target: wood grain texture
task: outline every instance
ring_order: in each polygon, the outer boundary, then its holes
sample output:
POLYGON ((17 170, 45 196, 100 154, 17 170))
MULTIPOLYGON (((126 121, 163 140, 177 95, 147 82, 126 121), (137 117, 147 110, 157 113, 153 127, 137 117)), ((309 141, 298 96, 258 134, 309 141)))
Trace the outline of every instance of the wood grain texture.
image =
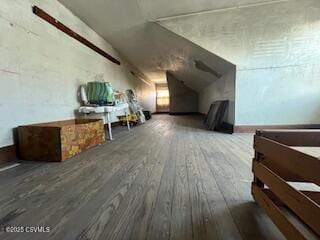
POLYGON ((301 129, 297 130, 267 130, 257 131, 257 135, 264 137, 289 146, 312 147, 320 147, 320 130, 304 130, 301 129))
POLYGON ((303 192, 298 191, 293 187, 288 184, 284 180, 262 164, 257 161, 253 161, 253 169, 255 176, 268 186, 273 193, 285 204, 290 208, 290 210, 296 214, 306 223, 318 234, 320 235, 320 221, 319 223, 320 215, 320 209, 318 204, 310 200, 310 198, 302 193, 303 192))
POLYGON ((252 142, 253 134, 238 134, 230 135, 212 132, 205 130, 200 116, 182 116, 156 115, 144 125, 133 128, 131 132, 115 130, 115 140, 89 150, 65 162, 59 163, 22 162, 20 166, 0 173, 0 226, 49 226, 51 230, 47 233, 8 233, 0 232, 0 239, 14 240, 61 239, 96 239, 100 240, 113 239, 205 239, 283 239, 283 237, 264 212, 252 201, 250 184, 252 180, 251 163, 253 156, 252 142))
POLYGON ((289 179, 292 181, 297 181, 302 180, 306 182, 311 182, 316 184, 320 186, 320 162, 318 158, 312 156, 297 150, 290 148, 285 145, 269 139, 256 135, 254 138, 254 147, 256 151, 264 155, 265 160, 261 160, 263 164, 264 164, 279 175, 286 179, 285 177, 290 176, 289 179), (278 172, 280 169, 281 173, 278 172))
POLYGON ((261 189, 254 185, 252 185, 252 192, 255 199, 266 211, 273 220, 278 227, 282 229, 283 229, 284 233, 287 238, 287 239, 302 240, 306 240, 306 239, 300 231, 296 229, 294 225, 286 218, 284 213, 273 203, 261 189))

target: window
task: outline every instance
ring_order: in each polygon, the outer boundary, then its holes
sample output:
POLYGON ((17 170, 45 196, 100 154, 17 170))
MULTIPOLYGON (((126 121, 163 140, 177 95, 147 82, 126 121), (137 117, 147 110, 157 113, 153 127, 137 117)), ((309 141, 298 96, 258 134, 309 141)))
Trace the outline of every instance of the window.
POLYGON ((157 87, 157 112, 168 112, 169 110, 169 106, 170 102, 169 97, 169 91, 167 85, 168 84, 158 84, 157 87))

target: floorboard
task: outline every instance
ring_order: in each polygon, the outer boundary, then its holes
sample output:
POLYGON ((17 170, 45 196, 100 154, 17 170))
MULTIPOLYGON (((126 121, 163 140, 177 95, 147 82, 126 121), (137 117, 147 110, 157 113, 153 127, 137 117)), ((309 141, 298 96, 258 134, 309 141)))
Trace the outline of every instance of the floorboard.
POLYGON ((211 132, 204 129, 202 119, 197 116, 181 116, 157 115, 145 124, 134 128, 129 133, 120 129, 114 131, 114 141, 105 143, 89 150, 63 163, 45 163, 21 161, 20 166, 0 172, 0 239, 25 240, 50 239, 54 240, 91 239, 103 240, 110 239, 175 239, 179 240, 214 239, 284 239, 263 211, 252 199, 250 187, 252 179, 251 164, 253 153, 252 144, 253 134, 237 134, 231 135, 211 132), (50 233, 7 233, 2 229, 6 226, 39 226, 50 227, 50 233))

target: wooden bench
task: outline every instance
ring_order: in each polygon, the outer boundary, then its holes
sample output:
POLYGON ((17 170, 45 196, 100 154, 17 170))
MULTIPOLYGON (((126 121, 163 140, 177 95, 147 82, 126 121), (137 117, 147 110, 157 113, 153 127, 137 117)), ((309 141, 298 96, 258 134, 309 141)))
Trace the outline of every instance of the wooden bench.
POLYGON ((296 148, 299 147, 320 147, 320 131, 308 130, 264 130, 258 131, 254 137, 254 145, 255 155, 252 168, 254 175, 254 179, 252 185, 252 195, 256 202, 263 208, 274 223, 284 235, 287 239, 320 239, 320 194, 319 190, 320 180, 320 161, 318 157, 310 155, 296 148), (297 183, 304 186, 302 190, 296 187, 297 183))

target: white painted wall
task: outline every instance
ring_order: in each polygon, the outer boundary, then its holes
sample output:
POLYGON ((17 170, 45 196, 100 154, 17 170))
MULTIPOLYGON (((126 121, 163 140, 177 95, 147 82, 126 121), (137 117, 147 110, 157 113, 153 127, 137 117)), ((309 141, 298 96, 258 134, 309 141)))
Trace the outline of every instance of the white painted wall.
POLYGON ((203 90, 199 92, 199 112, 204 114, 208 113, 210 106, 214 101, 229 100, 229 105, 227 117, 227 122, 231 124, 235 124, 235 69, 225 74, 220 78, 216 80, 208 86, 203 89, 203 90))
POLYGON ((186 113, 194 113, 198 112, 198 95, 196 91, 192 89, 185 85, 186 84, 171 73, 167 72, 167 80, 168 88, 170 96, 170 110, 169 112, 173 114, 186 113))
POLYGON ((237 65, 236 82, 236 125, 243 125, 301 124, 316 124, 320 122, 320 70, 319 66, 320 54, 320 0, 292 0, 276 3, 238 9, 214 11, 210 13, 190 16, 163 21, 162 25, 214 53, 237 65))
POLYGON ((110 45, 57 1, 47 0, 0 0, 0 27, 1 31, 0 44, 0 147, 13 144, 13 138, 12 129, 20 125, 41 122, 74 118, 74 112, 80 104, 77 100, 77 90, 80 85, 89 81, 100 79, 111 82, 114 88, 121 91, 131 88, 136 89, 142 104, 151 111, 155 111, 155 84, 147 84, 133 77, 129 71, 133 69, 110 45), (121 61, 121 66, 114 64, 48 24, 32 13, 31 5, 37 5, 45 10, 65 24, 100 47, 121 61))

